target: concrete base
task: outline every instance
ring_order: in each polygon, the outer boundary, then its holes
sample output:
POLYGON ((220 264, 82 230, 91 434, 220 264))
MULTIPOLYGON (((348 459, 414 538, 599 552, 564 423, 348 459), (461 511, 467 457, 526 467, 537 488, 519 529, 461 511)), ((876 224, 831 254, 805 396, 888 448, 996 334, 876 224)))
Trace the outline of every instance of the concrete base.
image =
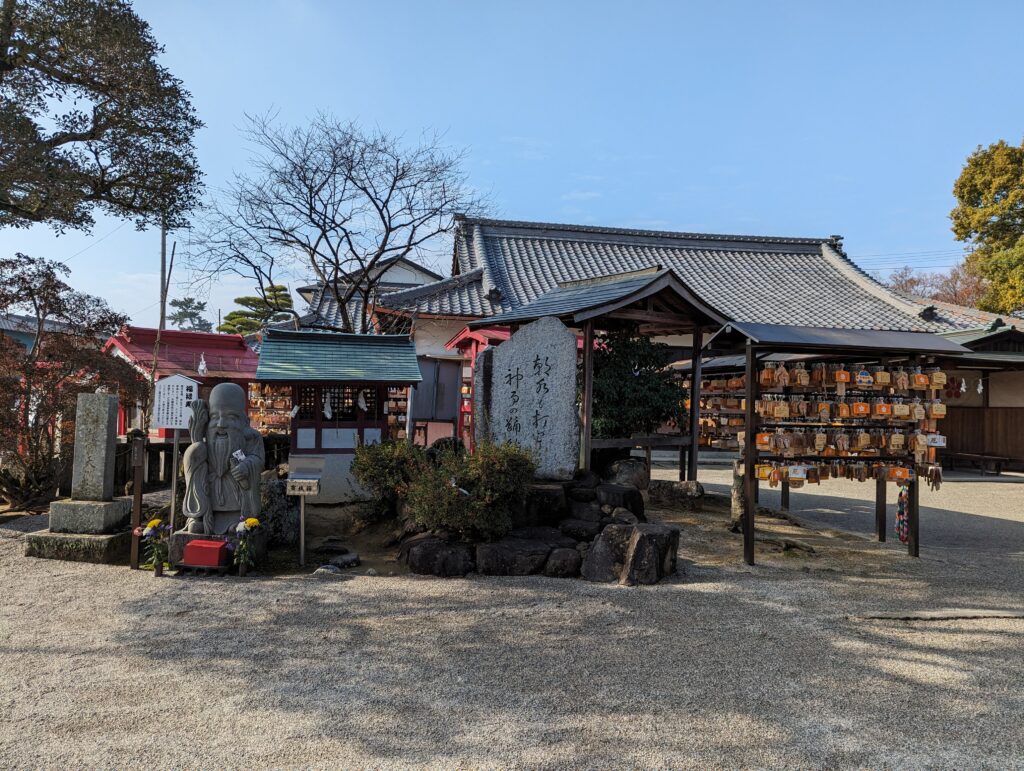
POLYGON ((130 556, 131 540, 130 531, 108 534, 55 533, 45 530, 24 535, 26 547, 25 555, 29 557, 107 564, 127 564, 130 556))
POLYGON ((127 499, 118 499, 111 501, 87 501, 73 500, 55 501, 50 504, 49 523, 51 532, 60 533, 99 534, 116 532, 126 524, 130 513, 130 506, 127 499))
MULTIPOLYGON (((182 562, 186 544, 193 540, 228 541, 230 536, 197 534, 187 532, 182 529, 173 533, 169 541, 169 562, 173 565, 182 562)), ((267 554, 267 532, 265 528, 261 528, 251 536, 254 560, 257 566, 265 563, 267 554)))

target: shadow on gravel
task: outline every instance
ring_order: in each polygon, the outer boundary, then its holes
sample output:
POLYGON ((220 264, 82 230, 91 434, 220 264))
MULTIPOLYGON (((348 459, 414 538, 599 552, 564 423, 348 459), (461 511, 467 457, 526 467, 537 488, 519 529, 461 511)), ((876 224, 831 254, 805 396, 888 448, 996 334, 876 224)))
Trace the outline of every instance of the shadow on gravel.
MULTIPOLYGON (((392 764, 529 765, 894 765, 1004 763, 1024 756, 1021 731, 991 716, 1021 714, 1022 621, 931 623, 925 631, 908 622, 849 620, 846 615, 896 598, 902 606, 926 606, 940 599, 928 584, 901 576, 801 578, 790 572, 762 568, 755 574, 705 570, 699 579, 631 589, 554 579, 365 579, 343 583, 303 579, 207 582, 124 602, 125 635, 117 641, 180 670, 229 684, 248 712, 273 714, 284 743, 327 741, 347 751, 322 760, 345 766, 348 753, 392 764)), ((202 720, 203 705, 181 705, 202 720)))

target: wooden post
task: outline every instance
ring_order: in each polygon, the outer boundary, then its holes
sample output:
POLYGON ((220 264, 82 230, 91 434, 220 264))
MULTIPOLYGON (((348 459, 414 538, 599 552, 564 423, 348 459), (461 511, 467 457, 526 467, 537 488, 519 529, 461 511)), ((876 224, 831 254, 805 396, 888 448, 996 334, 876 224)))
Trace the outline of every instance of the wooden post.
POLYGON ((788 480, 783 479, 781 482, 780 492, 781 504, 781 509, 784 511, 790 511, 790 486, 788 480))
POLYGON ((139 569, 140 538, 134 534, 135 529, 141 526, 142 502, 146 460, 145 435, 140 431, 135 431, 131 436, 133 479, 133 502, 131 518, 131 527, 133 531, 131 544, 130 561, 131 569, 139 569))
POLYGON ((679 481, 687 481, 687 476, 688 461, 687 454, 687 448, 685 445, 681 445, 678 450, 678 475, 679 481))
POLYGON ((698 451, 698 444, 700 421, 700 385, 702 377, 702 329, 698 325, 694 330, 692 340, 691 367, 690 424, 690 446, 688 463, 687 480, 697 481, 698 451))
POLYGON ((746 384, 744 461, 744 491, 745 495, 743 529, 743 540, 744 562, 749 565, 754 565, 754 520, 756 505, 756 490, 755 461, 757 453, 756 438, 757 427, 756 422, 755 400, 757 396, 757 379, 758 375, 752 341, 748 340, 746 344, 746 366, 745 370, 746 384))
POLYGON ((887 482, 884 476, 876 480, 875 522, 876 537, 879 542, 885 542, 887 525, 886 518, 886 492, 887 482))
POLYGON ((919 482, 916 474, 914 479, 910 481, 908 488, 909 497, 908 506, 908 526, 909 534, 907 545, 908 555, 912 557, 919 557, 919 482))
POLYGON ((170 519, 169 523, 172 527, 172 532, 177 529, 178 525, 177 520, 177 494, 178 482, 179 460, 179 429, 173 429, 173 449, 171 493, 170 519))
POLYGON ((593 381, 593 356, 594 328, 592 320, 588 320, 584 323, 583 336, 583 388, 581 424, 582 435, 581 444, 582 461, 581 468, 588 472, 591 468, 592 419, 593 381))

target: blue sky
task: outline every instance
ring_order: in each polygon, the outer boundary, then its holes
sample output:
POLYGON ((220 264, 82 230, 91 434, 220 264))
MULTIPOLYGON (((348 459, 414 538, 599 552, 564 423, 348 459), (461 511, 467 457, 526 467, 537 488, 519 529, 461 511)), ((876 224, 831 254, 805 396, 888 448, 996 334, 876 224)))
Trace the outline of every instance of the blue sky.
MULTIPOLYGON (((414 138, 423 130, 441 130, 452 145, 466 148, 470 182, 492 197, 496 217, 703 232, 805 236, 844 235, 847 251, 867 269, 887 271, 904 263, 935 269, 955 263, 959 249, 949 230, 952 184, 973 148, 1002 138, 1017 144, 1024 134, 1024 101, 1015 60, 1024 16, 1022 3, 620 2, 371 2, 138 0, 136 6, 167 50, 163 61, 189 88, 205 126, 198 138, 199 158, 213 190, 245 166, 248 151, 237 132, 245 113, 276 109, 284 121, 299 123, 319 109, 414 138)), ((141 324, 157 318, 158 233, 136 233, 130 223, 100 219, 91 235, 54 236, 48 229, 0 232, 0 249, 69 260, 75 287, 100 295, 141 324)), ((213 289, 211 315, 250 288, 233 279, 213 289)), ((188 233, 177 233, 179 249, 188 249, 188 233)), ((447 270, 447 254, 436 263, 447 270)))

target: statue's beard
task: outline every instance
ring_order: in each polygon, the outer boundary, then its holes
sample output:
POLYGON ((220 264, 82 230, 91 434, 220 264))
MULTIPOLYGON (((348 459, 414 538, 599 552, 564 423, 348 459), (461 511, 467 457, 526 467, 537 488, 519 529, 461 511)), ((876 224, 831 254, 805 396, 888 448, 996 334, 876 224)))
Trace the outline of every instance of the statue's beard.
POLYGON ((225 433, 211 432, 208 437, 209 453, 211 467, 215 475, 219 477, 225 475, 231 467, 230 460, 233 450, 244 449, 244 439, 241 431, 234 428, 228 428, 225 433))

